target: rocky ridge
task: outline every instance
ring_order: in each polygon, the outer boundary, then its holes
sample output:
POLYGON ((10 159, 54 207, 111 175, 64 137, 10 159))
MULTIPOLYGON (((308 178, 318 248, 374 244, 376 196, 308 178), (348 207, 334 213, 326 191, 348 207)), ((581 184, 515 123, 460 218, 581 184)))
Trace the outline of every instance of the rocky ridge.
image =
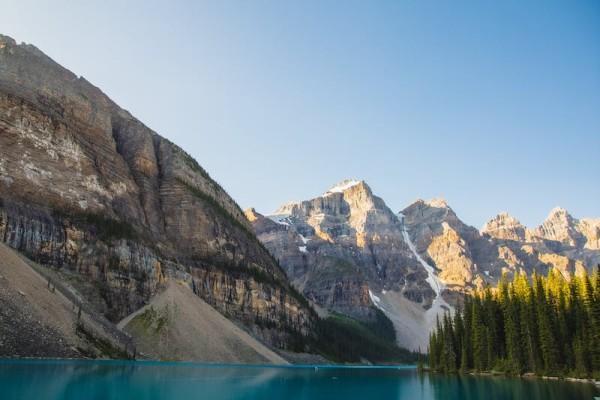
POLYGON ((512 216, 502 213, 490 220, 481 231, 463 223, 444 199, 418 200, 395 215, 381 199, 374 195, 365 181, 347 180, 336 185, 321 196, 306 201, 286 203, 272 215, 264 216, 252 209, 245 211, 259 238, 283 266, 291 280, 304 295, 320 307, 368 320, 373 306, 382 310, 395 324, 399 344, 414 349, 424 346, 425 339, 437 315, 452 309, 463 293, 497 282, 504 272, 510 276, 520 271, 546 273, 549 268, 557 268, 566 276, 594 268, 600 261, 598 247, 598 220, 572 218, 565 210, 555 209, 541 226, 535 229, 528 229, 512 216))
POLYGON ((242 323, 252 332, 276 347, 288 348, 300 337, 310 334, 314 314, 302 297, 290 286, 284 273, 269 253, 256 238, 238 205, 207 173, 197 162, 181 149, 145 126, 89 82, 62 67, 32 45, 18 44, 10 37, 0 36, 0 240, 34 260, 49 267, 76 273, 82 292, 87 292, 101 312, 115 322, 143 306, 172 278, 186 281, 197 295, 226 316, 242 323))
POLYGON ((266 217, 251 209, 246 212, 259 238, 280 262, 291 280, 308 299, 325 308, 367 320, 372 314, 373 303, 369 291, 396 290, 419 303, 430 305, 435 293, 425 281, 427 274, 420 266, 403 238, 402 224, 381 199, 373 194, 369 186, 363 181, 347 180, 336 185, 321 196, 305 201, 287 204, 279 209, 272 215, 266 217))

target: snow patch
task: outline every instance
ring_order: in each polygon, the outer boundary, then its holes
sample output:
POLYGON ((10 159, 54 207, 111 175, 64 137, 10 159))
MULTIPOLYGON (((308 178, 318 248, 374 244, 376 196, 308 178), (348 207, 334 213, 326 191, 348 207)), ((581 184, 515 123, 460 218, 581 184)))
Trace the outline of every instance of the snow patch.
POLYGON ((322 195, 324 196, 328 196, 335 193, 341 193, 350 188, 359 184, 361 181, 357 180, 349 179, 341 182, 331 188, 326 192, 322 195))
POLYGON ((443 314, 449 310, 451 314, 454 309, 444 299, 441 294, 445 287, 443 284, 435 274, 434 268, 430 265, 419 255, 413 242, 412 241, 404 223, 404 216, 402 213, 398 213, 398 218, 402 225, 402 231, 403 237, 409 248, 417 260, 425 269, 428 275, 426 280, 432 288, 436 294, 431 306, 425 313, 426 326, 430 328, 433 327, 438 316, 443 314))
POLYGON ((267 215, 267 219, 268 218, 277 223, 281 225, 287 226, 291 226, 291 221, 289 217, 289 214, 274 214, 272 215, 267 215))
POLYGON ((298 248, 300 252, 307 253, 307 246, 299 246, 298 248))
POLYGON ((445 286, 440 282, 438 278, 435 274, 434 268, 427 263, 418 253, 415 246, 412 241, 404 223, 404 216, 401 212, 397 215, 402 224, 402 233, 403 237, 409 248, 419 263, 423 266, 426 271, 428 275, 427 281, 436 294, 436 297, 440 297, 441 293, 445 286))
POLYGON ((435 198, 425 201, 425 205, 426 204, 431 207, 440 208, 448 208, 448 204, 446 200, 442 198, 435 198))
POLYGON ((296 201, 290 201, 286 203, 285 203, 274 212, 270 215, 284 215, 288 216, 292 214, 292 209, 300 203, 296 201))
POLYGON ((301 234, 299 234, 300 239, 301 239, 304 244, 308 244, 306 243, 312 239, 310 239, 305 237, 301 234))
POLYGON ((376 295, 369 289, 368 292, 369 292, 369 296, 372 302, 376 307, 382 311, 387 313, 387 311, 383 306, 381 303, 381 301, 380 297, 376 295))

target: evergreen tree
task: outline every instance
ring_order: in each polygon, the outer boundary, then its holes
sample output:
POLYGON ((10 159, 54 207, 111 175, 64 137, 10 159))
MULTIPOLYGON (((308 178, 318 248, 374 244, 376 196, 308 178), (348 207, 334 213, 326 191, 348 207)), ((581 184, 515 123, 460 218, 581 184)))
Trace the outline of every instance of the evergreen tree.
POLYGON ((558 270, 550 270, 545 278, 534 273, 530 279, 523 273, 516 273, 511 283, 506 276, 502 277, 496 289, 487 288, 464 298, 464 306, 456 310, 454 317, 446 314, 441 321, 437 319, 435 331, 430 334, 429 347, 429 365, 434 371, 449 372, 487 371, 497 368, 511 374, 521 374, 525 372, 534 372, 540 374, 561 374, 566 373, 581 377, 600 376, 600 278, 597 270, 590 276, 584 273, 566 279, 558 270))
POLYGON ((551 374, 556 372, 558 360, 558 353, 556 345, 556 338, 554 334, 554 328, 552 318, 552 311, 548 303, 541 276, 534 275, 535 291, 535 305, 538 317, 540 345, 544 366, 544 371, 551 374))

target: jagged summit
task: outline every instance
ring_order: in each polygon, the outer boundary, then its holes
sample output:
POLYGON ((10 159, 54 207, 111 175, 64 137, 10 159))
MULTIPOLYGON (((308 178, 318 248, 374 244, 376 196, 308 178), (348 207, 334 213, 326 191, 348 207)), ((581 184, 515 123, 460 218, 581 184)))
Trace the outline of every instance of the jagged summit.
POLYGON ((0 35, 0 47, 4 47, 6 44, 17 45, 16 41, 12 38, 8 36, 1 34, 0 35))
POLYGON ((513 240, 525 240, 527 229, 520 221, 507 212, 501 212, 490 220, 482 227, 481 232, 482 233, 498 239, 513 240))
POLYGON ((425 204, 431 207, 442 208, 450 208, 447 202, 444 198, 435 198, 428 200, 424 201, 425 204))
POLYGON ((335 193, 342 193, 347 190, 357 185, 366 183, 362 180, 350 179, 345 179, 332 187, 327 191, 323 194, 323 196, 327 196, 332 194, 335 193))
POLYGON ((407 206, 405 210, 412 207, 421 208, 432 208, 447 209, 452 210, 446 199, 439 197, 435 197, 437 198, 425 199, 419 198, 414 201, 407 206))
MULTIPOLYGON (((332 186, 332 187, 321 195, 309 201, 321 198, 325 199, 335 194, 340 193, 342 194, 356 187, 362 187, 371 194, 370 188, 364 180, 350 179, 346 179, 332 186)), ((276 210, 274 212, 266 215, 272 217, 281 217, 288 216, 293 213, 293 210, 298 208, 305 202, 310 200, 308 200, 303 201, 290 201, 282 205, 276 210)))
POLYGON ((566 221, 568 220, 572 220, 573 218, 569 212, 565 208, 557 206, 552 209, 548 215, 545 221, 553 220, 562 219, 566 221))
POLYGON ((288 201, 282 205, 276 210, 272 213, 266 215, 271 216, 279 216, 290 215, 291 213, 292 208, 300 203, 301 202, 295 201, 288 201))
POLYGON ((534 234, 537 236, 547 240, 555 241, 572 246, 577 246, 583 244, 587 241, 585 235, 579 229, 580 221, 572 217, 570 213, 566 209, 559 207, 555 207, 550 212, 548 216, 541 225, 534 230, 534 234))

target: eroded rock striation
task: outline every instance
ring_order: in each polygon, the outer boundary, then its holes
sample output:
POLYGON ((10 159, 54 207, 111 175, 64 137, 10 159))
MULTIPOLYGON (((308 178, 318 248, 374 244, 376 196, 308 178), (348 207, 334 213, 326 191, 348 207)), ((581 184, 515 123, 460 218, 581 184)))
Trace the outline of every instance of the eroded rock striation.
POLYGON ((321 196, 306 201, 285 204, 272 215, 266 217, 248 209, 247 214, 259 238, 281 263, 291 280, 308 299, 325 308, 367 320, 371 316, 373 304, 369 291, 396 290, 418 303, 430 305, 434 294, 432 289, 425 281, 427 274, 415 259, 403 238, 402 225, 395 214, 386 206, 383 200, 373 194, 369 186, 363 181, 346 180, 336 185, 321 196))
POLYGON ((11 38, 0 36, 0 240, 42 264, 75 272, 83 278, 85 288, 97 299, 96 304, 110 320, 117 321, 144 305, 169 278, 176 277, 187 281, 198 296, 227 316, 240 322, 273 345, 287 348, 296 336, 310 334, 313 312, 302 297, 290 285, 276 261, 256 238, 239 206, 207 173, 195 160, 178 147, 148 128, 108 98, 101 90, 62 67, 33 46, 17 43, 11 38))

